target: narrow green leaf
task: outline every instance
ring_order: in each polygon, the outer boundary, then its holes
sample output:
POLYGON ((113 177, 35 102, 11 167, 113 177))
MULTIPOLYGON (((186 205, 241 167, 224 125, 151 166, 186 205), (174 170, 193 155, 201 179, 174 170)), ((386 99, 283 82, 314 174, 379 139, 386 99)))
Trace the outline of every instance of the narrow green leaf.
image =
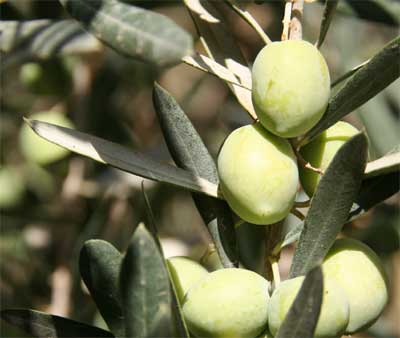
POLYGON ((368 0, 358 1, 346 0, 347 4, 352 8, 354 14, 358 16, 359 18, 395 26, 398 27, 400 23, 400 3, 396 0, 368 0))
MULTIPOLYGON (((164 264, 170 281, 172 298, 172 304, 174 311, 174 316, 176 328, 178 333, 178 337, 190 338, 188 330, 184 321, 181 307, 179 303, 176 289, 174 285, 172 277, 170 271, 167 266, 164 259, 164 264)), ((153 211, 149 200, 145 190, 143 182, 142 183, 142 192, 145 202, 150 226, 149 227, 154 239, 157 244, 162 255, 164 256, 162 247, 158 237, 156 223, 153 211)), ((165 321, 168 319, 164 314, 160 320, 165 321)))
POLYGON ((46 59, 58 55, 83 53, 96 51, 100 50, 101 46, 98 40, 83 30, 80 24, 72 20, 62 20, 58 21, 48 20, 32 20, 28 21, 0 21, 0 50, 5 53, 18 52, 25 55, 23 57, 33 57, 42 59, 46 59))
POLYGON ((336 154, 319 183, 304 223, 304 227, 295 251, 289 277, 293 278, 305 274, 322 261, 347 219, 353 203, 356 199, 360 188, 366 164, 368 143, 367 138, 364 134, 360 133, 352 138, 343 145, 336 154))
POLYGON ((71 320, 67 318, 56 316, 33 310, 25 309, 7 309, 0 312, 0 317, 11 325, 18 327, 36 338, 51 338, 66 337, 70 338, 83 337, 107 337, 111 338, 115 337, 111 333, 96 327, 91 326, 83 323, 71 320))
POLYGON ((350 221, 361 215, 376 205, 382 202, 396 193, 400 191, 400 171, 396 171, 388 174, 385 174, 363 180, 361 188, 356 201, 353 205, 350 214, 350 221))
POLYGON ((321 23, 319 37, 318 36, 317 47, 319 48, 321 47, 323 43, 331 23, 334 14, 339 1, 340 0, 325 0, 325 4, 323 16, 321 23))
MULTIPOLYGON (((178 166, 187 170, 198 176, 200 175, 213 183, 218 184, 219 180, 215 163, 197 132, 191 122, 175 100, 166 90, 156 84, 153 93, 153 100, 163 133, 168 147, 172 157, 178 166)), ((198 209, 212 236, 222 263, 226 267, 232 267, 237 265, 237 255, 234 225, 230 209, 226 202, 212 198, 201 196, 194 194, 193 198, 198 209)))
POLYGON ((330 99, 327 110, 322 118, 315 127, 310 130, 306 135, 304 142, 311 139, 323 131, 331 126, 345 116, 353 111, 373 97, 397 79, 400 74, 400 69, 398 62, 400 55, 400 36, 393 40, 388 44, 378 53, 364 66, 357 71, 349 81, 345 84, 341 90, 330 99))
POLYGON ((143 224, 140 224, 135 231, 125 257, 124 257, 120 276, 122 300, 124 312, 126 331, 126 336, 131 337, 173 337, 172 322, 172 314, 171 309, 172 301, 169 278, 165 263, 158 246, 153 237, 143 224))
POLYGON ((368 163, 365 172, 365 177, 368 178, 388 173, 398 171, 400 170, 400 152, 395 152, 397 153, 392 153, 378 159, 374 161, 368 163))
POLYGON ((71 129, 58 126, 43 122, 32 120, 25 120, 38 135, 51 142, 61 146, 74 152, 90 158, 101 163, 110 165, 114 167, 130 173, 156 181, 170 184, 214 197, 218 197, 218 186, 203 178, 196 176, 185 170, 169 165, 160 163, 138 152, 131 151, 124 147, 94 136, 71 129))
POLYGON ((313 337, 319 316, 322 302, 323 290, 323 277, 321 268, 318 266, 308 272, 298 293, 283 322, 275 337, 276 338, 288 338, 313 337))
POLYGON ((177 25, 169 18, 160 14, 137 7, 113 0, 92 0, 88 1, 82 0, 60 0, 66 9, 72 16, 83 24, 85 28, 106 44, 120 53, 127 56, 159 66, 168 66, 179 63, 182 57, 192 53, 193 43, 191 36, 177 25))
POLYGON ((84 245, 80 253, 79 266, 82 278, 90 292, 101 314, 111 331, 118 337, 125 337, 124 320, 122 310, 122 306, 119 291, 119 276, 122 260, 122 256, 118 250, 108 242, 101 240, 89 240, 84 245))

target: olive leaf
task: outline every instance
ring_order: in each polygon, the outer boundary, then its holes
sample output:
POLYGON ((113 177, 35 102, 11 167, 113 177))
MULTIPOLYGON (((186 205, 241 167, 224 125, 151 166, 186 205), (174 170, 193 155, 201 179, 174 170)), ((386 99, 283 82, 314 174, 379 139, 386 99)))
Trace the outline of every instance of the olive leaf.
POLYGON ((111 333, 96 327, 62 317, 48 314, 30 309, 8 309, 0 311, 0 317, 5 321, 12 325, 20 328, 30 335, 36 338, 63 337, 67 338, 85 337, 89 338, 96 337, 106 337, 111 338, 115 337, 111 333))
POLYGON ((392 172, 399 171, 400 169, 400 152, 395 152, 397 153, 392 153, 378 159, 374 161, 368 163, 365 170, 365 177, 368 178, 392 172))
POLYGON ((352 77, 329 101, 328 107, 322 119, 307 133, 305 138, 302 143, 306 142, 334 124, 346 115, 350 113, 366 102, 384 89, 398 78, 400 74, 400 67, 398 67, 398 62, 400 55, 400 37, 397 37, 388 44, 367 63, 355 73, 352 77))
POLYGON ((114 0, 93 0, 89 1, 81 0, 60 0, 66 9, 72 16, 83 24, 85 28, 93 34, 100 40, 123 55, 124 55, 159 66, 169 66, 179 63, 182 57, 192 53, 193 47, 193 42, 191 36, 173 21, 167 17, 160 14, 114 0))
MULTIPOLYGON (((180 337, 189 338, 190 336, 185 322, 183 318, 182 310, 178 298, 177 293, 170 270, 168 268, 165 261, 164 262, 169 278, 171 287, 172 305, 174 310, 174 314, 175 324, 180 337)), ((163 255, 163 251, 157 232, 157 228, 155 219, 153 211, 148 197, 144 188, 144 185, 142 181, 142 194, 145 201, 146 209, 148 216, 149 225, 149 229, 162 255, 163 255)), ((164 322, 169 319, 167 315, 163 315, 160 321, 164 322)), ((162 327, 165 323, 161 325, 162 327)))
POLYGON ((130 173, 156 181, 170 184, 218 198, 218 186, 215 184, 201 177, 196 176, 185 170, 169 165, 160 163, 140 153, 128 149, 115 143, 84 133, 71 129, 58 126, 44 122, 26 119, 25 120, 38 135, 51 142, 61 146, 74 152, 90 158, 101 163, 110 165, 114 167, 130 173))
POLYGON ((58 55, 79 54, 98 51, 102 48, 100 42, 82 29, 81 25, 73 20, 62 20, 58 21, 50 20, 31 20, 27 21, 0 21, 0 51, 7 53, 12 53, 9 58, 4 57, 8 63, 14 63, 23 61, 29 58, 47 59, 58 55))
POLYGON ((243 55, 232 35, 225 18, 226 5, 219 2, 203 1, 202 6, 209 14, 217 20, 214 22, 204 21, 199 14, 191 9, 190 0, 184 0, 185 4, 188 8, 199 35, 209 57, 221 65, 224 66, 235 75, 241 84, 241 86, 229 83, 227 84, 243 108, 256 120, 256 116, 251 97, 251 88, 252 84, 251 77, 251 72, 243 55))
POLYGON ((317 187, 309 210, 304 223, 304 227, 295 251, 290 271, 290 279, 305 274, 322 261, 348 217, 353 203, 356 199, 360 188, 366 164, 368 143, 366 136, 361 133, 353 137, 340 148, 331 162, 317 187))
POLYGON ((321 23, 319 35, 317 43, 317 47, 320 48, 322 45, 324 41, 329 28, 337 6, 339 1, 340 0, 325 0, 325 5, 324 9, 323 16, 321 23))
MULTIPOLYGON (((196 176, 200 175, 213 183, 218 184, 219 180, 215 163, 197 132, 184 112, 173 97, 163 88, 156 84, 153 93, 153 99, 158 118, 169 150, 174 160, 179 167, 186 169, 191 172, 196 176)), ((193 198, 198 209, 214 241, 222 263, 226 267, 232 267, 237 265, 237 254, 234 225, 230 209, 226 202, 216 199, 193 194, 193 198)))
POLYGON ((134 233, 126 254, 123 260, 120 274, 121 292, 126 331, 126 336, 133 337, 173 337, 175 333, 172 324, 172 298, 169 277, 166 266, 158 245, 151 234, 143 224, 139 224, 134 233))
POLYGON ((97 306, 101 314, 111 331, 118 337, 124 337, 125 333, 124 320, 122 310, 122 305, 119 292, 119 276, 122 260, 122 256, 118 250, 108 242, 101 240, 89 240, 83 246, 80 254, 79 263, 80 271, 82 278, 97 306))
POLYGON ((397 27, 400 23, 400 3, 395 0, 368 0, 358 1, 346 0, 346 2, 351 9, 353 14, 359 17, 359 18, 390 25, 397 27))
POLYGON ((323 277, 321 268, 318 266, 308 272, 297 295, 286 316, 275 337, 276 338, 288 338, 313 337, 318 320, 322 303, 323 289, 323 277))

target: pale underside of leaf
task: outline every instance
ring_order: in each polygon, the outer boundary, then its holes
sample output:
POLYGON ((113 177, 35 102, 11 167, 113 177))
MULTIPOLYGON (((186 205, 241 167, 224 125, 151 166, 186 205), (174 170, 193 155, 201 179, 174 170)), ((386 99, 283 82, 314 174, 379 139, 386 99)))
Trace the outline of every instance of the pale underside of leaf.
POLYGON ((184 0, 185 5, 192 11, 199 15, 199 16, 202 20, 207 21, 211 23, 218 23, 219 19, 215 17, 203 7, 202 1, 198 0, 184 0))
POLYGON ((187 171, 171 165, 160 163, 146 156, 137 152, 131 151, 124 147, 97 137, 71 129, 58 126, 43 122, 32 120, 26 120, 34 131, 40 136, 51 142, 101 163, 110 165, 114 167, 130 173, 156 181, 175 185, 196 192, 219 198, 217 185, 210 182, 187 171))
POLYGON ((371 162, 367 164, 364 176, 370 178, 368 177, 373 177, 375 176, 392 172, 397 171, 400 169, 400 152, 390 154, 371 162))

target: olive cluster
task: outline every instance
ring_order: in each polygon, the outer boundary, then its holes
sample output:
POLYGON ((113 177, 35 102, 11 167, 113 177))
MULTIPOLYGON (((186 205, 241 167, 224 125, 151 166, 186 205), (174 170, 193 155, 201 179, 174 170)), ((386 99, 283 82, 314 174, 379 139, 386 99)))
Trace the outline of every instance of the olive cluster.
MULTIPOLYGON (((198 263, 184 257, 174 257, 167 260, 181 306, 185 321, 191 333, 196 337, 229 338, 233 337, 242 338, 271 338, 277 333, 304 280, 303 276, 284 281, 270 294, 269 282, 261 276, 251 271, 238 268, 221 269, 210 273, 198 263)), ((322 265, 324 278, 323 297, 320 314, 314 337, 339 337, 343 334, 351 334, 367 328, 380 316, 388 300, 387 280, 382 266, 376 254, 367 246, 359 241, 351 239, 338 239, 328 253, 322 265)))
MULTIPOLYGON (((234 212, 244 221, 255 224, 268 225, 284 219, 292 209, 300 182, 306 194, 312 197, 320 180, 320 173, 302 167, 298 168, 297 157, 288 139, 303 135, 317 124, 326 109, 330 93, 330 79, 328 67, 323 57, 316 47, 306 41, 284 41, 271 43, 261 50, 254 63, 252 73, 253 86, 251 98, 259 121, 233 131, 224 142, 218 157, 218 170, 222 194, 234 212)), ((182 307, 184 317, 190 331, 195 337, 237 337, 241 338, 272 337, 277 333, 303 282, 304 276, 282 281, 270 295, 269 282, 256 273, 242 269, 222 269, 209 273, 197 263, 184 258, 173 258, 168 261, 182 307)), ((339 337, 343 334, 351 334, 369 327, 381 314, 388 300, 387 282, 382 265, 374 252, 361 242, 350 239, 339 239, 334 243, 323 263, 324 284, 322 305, 314 337, 339 337)), ((341 146, 359 131, 346 122, 338 122, 300 149, 301 157, 314 167, 325 170, 341 146)))

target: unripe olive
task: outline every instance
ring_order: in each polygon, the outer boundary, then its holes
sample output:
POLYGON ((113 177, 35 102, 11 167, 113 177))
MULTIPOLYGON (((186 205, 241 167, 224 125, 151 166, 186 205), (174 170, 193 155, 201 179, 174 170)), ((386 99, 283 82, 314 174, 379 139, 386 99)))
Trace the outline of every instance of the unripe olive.
POLYGON ((25 191, 25 183, 23 177, 18 173, 16 168, 10 167, 0 167, 0 209, 12 208, 16 206, 22 199, 24 195, 25 191))
POLYGON ((266 131, 260 124, 248 125, 235 130, 228 137, 222 147, 218 159, 218 170, 220 181, 220 185, 223 195, 230 206, 243 220, 256 224, 271 224, 279 221, 286 217, 291 209, 296 195, 299 179, 296 159, 289 142, 266 131))
POLYGON ((336 281, 342 288, 346 294, 349 301, 350 309, 350 316, 349 323, 346 329, 346 333, 352 333, 368 328, 379 317, 388 301, 388 292, 387 281, 383 266, 378 257, 370 248, 361 242, 353 239, 343 238, 336 241, 328 253, 324 261, 323 266, 324 275, 336 281))
POLYGON ((305 133, 313 127, 321 118, 327 106, 330 93, 330 79, 328 67, 324 58, 315 46, 306 41, 296 40, 274 42, 269 44, 260 51, 254 62, 252 72, 252 100, 257 116, 264 127, 276 135, 287 138, 296 137, 305 133))
MULTIPOLYGON (((325 171, 329 165, 336 153, 340 148, 347 141, 353 136, 359 132, 357 129, 350 124, 342 121, 341 120, 326 130, 309 143, 301 148, 300 153, 304 159, 314 167, 319 168, 325 171)), ((303 167, 300 167, 300 181, 305 192, 311 197, 314 193, 322 175, 318 173, 303 167)))
POLYGON ((202 266, 198 263, 186 257, 181 256, 177 256, 166 259, 167 265, 174 283, 178 298, 182 304, 184 297, 187 292, 195 283, 204 278, 208 275, 208 271, 202 266))
MULTIPOLYGON (((320 313, 314 335, 314 337, 333 337, 340 336, 345 330, 349 321, 349 304, 345 293, 340 286, 328 278, 324 278, 323 296, 320 313)), ((274 292, 271 298, 269 306, 269 328, 271 333, 275 335, 283 322, 295 298, 299 291, 304 280, 304 276, 291 279, 282 282, 274 292)))
POLYGON ((249 338, 253 338, 262 333, 265 329, 267 325, 269 296, 268 291, 269 283, 261 276, 251 271, 242 269, 231 268, 229 269, 224 269, 213 272, 192 287, 188 292, 185 298, 183 306, 183 313, 185 321, 191 333, 198 337, 249 338))
MULTIPOLYGON (((47 165, 63 158, 69 154, 69 150, 65 149, 46 140, 35 134, 27 124, 26 124, 21 127, 19 138, 21 151, 28 160, 40 165, 47 165)), ((73 128, 72 122, 62 114, 58 112, 52 112, 48 111, 34 114, 29 117, 32 119, 42 121, 69 128, 73 128)))

